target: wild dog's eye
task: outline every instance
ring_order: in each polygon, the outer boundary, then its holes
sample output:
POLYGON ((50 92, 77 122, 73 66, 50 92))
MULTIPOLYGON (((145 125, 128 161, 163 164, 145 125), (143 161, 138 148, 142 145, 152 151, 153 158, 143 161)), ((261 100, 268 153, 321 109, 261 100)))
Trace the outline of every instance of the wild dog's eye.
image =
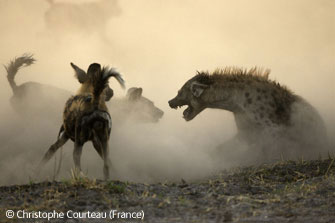
POLYGON ((86 102, 91 102, 92 98, 91 96, 87 96, 84 100, 86 102))

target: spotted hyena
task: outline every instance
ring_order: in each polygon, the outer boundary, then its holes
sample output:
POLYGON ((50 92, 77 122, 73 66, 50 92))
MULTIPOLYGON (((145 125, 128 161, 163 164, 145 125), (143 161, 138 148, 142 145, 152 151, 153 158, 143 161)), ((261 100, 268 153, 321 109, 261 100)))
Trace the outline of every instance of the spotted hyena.
POLYGON ((187 107, 183 113, 185 121, 189 121, 196 117, 200 112, 207 108, 212 108, 228 110, 233 113, 238 131, 234 140, 241 140, 245 142, 250 146, 261 147, 263 152, 270 151, 272 152, 270 148, 280 144, 280 152, 286 150, 285 154, 297 154, 295 150, 303 149, 302 155, 308 158, 322 152, 320 148, 324 148, 327 143, 326 130, 322 119, 314 107, 303 99, 275 81, 269 80, 268 76, 271 71, 254 68, 249 70, 229 67, 224 69, 218 69, 212 73, 204 72, 200 72, 185 83, 179 91, 177 96, 168 102, 171 108, 177 108, 186 105, 187 107))

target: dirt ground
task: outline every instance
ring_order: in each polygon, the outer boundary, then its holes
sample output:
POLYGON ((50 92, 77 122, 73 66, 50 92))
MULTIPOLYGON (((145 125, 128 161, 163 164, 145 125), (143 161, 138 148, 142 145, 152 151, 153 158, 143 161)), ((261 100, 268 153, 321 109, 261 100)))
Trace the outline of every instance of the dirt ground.
POLYGON ((98 181, 82 177, 74 177, 70 180, 56 182, 30 183, 26 185, 4 186, 0 188, 0 222, 48 222, 46 219, 20 219, 16 217, 9 219, 5 216, 7 210, 13 210, 16 214, 20 209, 28 212, 39 211, 50 212, 54 211, 65 213, 65 217, 61 219, 51 219, 49 222, 110 222, 109 214, 114 210, 118 213, 112 222, 249 222, 335 222, 335 159, 331 157, 323 160, 303 161, 283 161, 273 164, 237 168, 214 174, 206 179, 195 182, 186 182, 182 180, 178 183, 164 183, 148 184, 114 181, 98 181), (81 213, 96 212, 106 213, 106 218, 92 218, 92 213, 89 218, 66 218, 68 210, 81 213), (145 213, 143 220, 135 218, 121 218, 125 212, 145 213))

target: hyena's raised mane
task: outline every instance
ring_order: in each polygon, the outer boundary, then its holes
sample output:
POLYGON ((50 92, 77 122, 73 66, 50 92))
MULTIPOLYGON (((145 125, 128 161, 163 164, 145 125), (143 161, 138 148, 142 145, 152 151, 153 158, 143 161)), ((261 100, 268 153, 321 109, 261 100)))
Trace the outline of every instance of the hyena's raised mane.
POLYGON ((103 92, 107 85, 110 77, 115 77, 123 87, 124 86, 124 82, 120 74, 111 68, 105 67, 101 68, 100 64, 94 63, 89 66, 87 73, 86 73, 72 63, 70 64, 74 69, 77 77, 81 77, 83 81, 78 93, 70 98, 66 103, 63 115, 63 124, 60 130, 58 139, 49 149, 42 160, 40 166, 46 163, 52 157, 54 153, 70 139, 74 142, 74 150, 73 155, 76 172, 81 170, 80 159, 84 143, 88 141, 92 141, 95 149, 103 160, 104 162, 104 166, 103 170, 105 179, 109 178, 109 170, 110 162, 108 154, 108 143, 111 130, 111 118, 105 103, 105 95, 103 92))

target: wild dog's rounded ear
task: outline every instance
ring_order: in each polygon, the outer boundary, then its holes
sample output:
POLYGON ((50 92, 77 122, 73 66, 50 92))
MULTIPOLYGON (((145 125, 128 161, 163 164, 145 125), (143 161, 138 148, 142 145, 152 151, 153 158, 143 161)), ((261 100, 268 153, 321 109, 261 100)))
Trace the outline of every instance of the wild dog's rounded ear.
POLYGON ((128 99, 131 100, 139 100, 137 99, 141 98, 143 90, 142 88, 138 88, 134 87, 129 89, 128 88, 127 95, 128 99))
POLYGON ((192 83, 190 89, 191 87, 191 90, 192 94, 196 97, 200 97, 201 95, 204 91, 206 89, 210 86, 208 85, 199 83, 199 82, 196 81, 192 83))
POLYGON ((70 64, 74 70, 75 72, 75 76, 78 80, 80 83, 84 83, 88 78, 86 73, 85 71, 81 69, 77 66, 71 62, 70 64))

